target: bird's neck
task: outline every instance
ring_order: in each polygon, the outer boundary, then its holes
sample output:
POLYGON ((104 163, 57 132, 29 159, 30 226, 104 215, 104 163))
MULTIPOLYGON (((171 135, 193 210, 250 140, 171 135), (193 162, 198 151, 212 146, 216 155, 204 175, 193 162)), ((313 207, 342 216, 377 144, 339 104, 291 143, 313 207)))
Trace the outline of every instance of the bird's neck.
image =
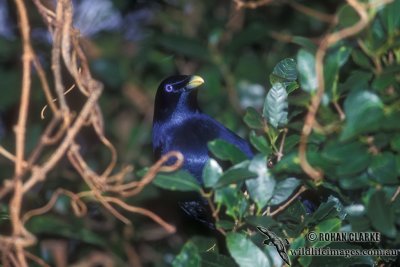
POLYGON ((155 107, 155 112, 154 117, 161 123, 169 121, 169 122, 177 120, 183 120, 187 118, 196 113, 200 112, 197 102, 197 96, 196 92, 191 92, 193 93, 182 94, 179 98, 175 100, 175 103, 171 103, 171 101, 167 101, 167 103, 163 103, 160 105, 155 107))

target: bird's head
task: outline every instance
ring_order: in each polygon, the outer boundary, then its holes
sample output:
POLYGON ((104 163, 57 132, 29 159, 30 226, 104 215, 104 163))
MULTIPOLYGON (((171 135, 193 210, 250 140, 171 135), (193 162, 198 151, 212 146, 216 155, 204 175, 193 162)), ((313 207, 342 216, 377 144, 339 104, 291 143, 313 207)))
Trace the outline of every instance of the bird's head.
POLYGON ((194 90, 202 85, 204 81, 200 76, 180 75, 174 75, 176 76, 171 76, 162 81, 158 88, 156 95, 155 102, 154 119, 165 119, 175 113, 179 115, 189 112, 195 112, 199 110, 197 102, 197 90, 194 90))

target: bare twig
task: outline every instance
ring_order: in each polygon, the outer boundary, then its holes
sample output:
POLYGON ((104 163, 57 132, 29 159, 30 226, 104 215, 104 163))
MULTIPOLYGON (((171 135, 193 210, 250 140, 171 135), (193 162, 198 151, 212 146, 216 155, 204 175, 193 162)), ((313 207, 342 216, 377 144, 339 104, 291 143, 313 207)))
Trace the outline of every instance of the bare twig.
POLYGON ((391 199, 391 202, 394 202, 399 195, 400 193, 400 186, 399 186, 394 194, 391 199))
MULTIPOLYGON (((301 186, 299 190, 297 191, 295 195, 294 195, 287 201, 282 205, 280 206, 272 212, 271 212, 268 214, 267 215, 272 217, 276 215, 285 209, 296 199, 297 199, 300 194, 307 190, 307 188, 305 186, 301 186)), ((263 215, 265 215, 264 213, 263 215)))
POLYGON ((265 6, 273 2, 275 0, 266 0, 250 1, 238 0, 234 0, 234 1, 236 4, 238 9, 243 8, 255 9, 262 6, 265 6))
POLYGON ((308 7, 299 3, 300 2, 294 1, 288 1, 289 5, 294 9, 306 15, 314 18, 323 22, 330 23, 331 23, 336 20, 336 16, 324 13, 314 9, 308 7))
POLYGON ((358 33, 368 25, 368 14, 365 6, 356 0, 347 0, 348 4, 353 7, 360 16, 360 20, 354 25, 336 32, 327 35, 321 43, 316 54, 316 62, 315 64, 318 86, 316 94, 312 96, 311 103, 308 110, 300 139, 299 152, 300 164, 304 172, 317 183, 323 178, 323 171, 317 170, 310 165, 306 157, 307 143, 308 139, 314 125, 316 115, 325 89, 323 69, 323 62, 327 49, 334 44, 342 40, 358 33))
POLYGON ((277 162, 279 162, 282 158, 284 154, 283 153, 284 146, 285 140, 288 130, 286 127, 284 130, 283 128, 283 134, 280 144, 279 151, 277 153, 277 162))

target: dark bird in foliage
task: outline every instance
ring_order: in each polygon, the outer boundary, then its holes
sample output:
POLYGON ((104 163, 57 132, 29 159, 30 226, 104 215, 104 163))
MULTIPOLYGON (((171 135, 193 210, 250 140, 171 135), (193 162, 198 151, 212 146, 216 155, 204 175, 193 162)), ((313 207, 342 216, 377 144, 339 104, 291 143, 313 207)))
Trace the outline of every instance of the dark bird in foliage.
POLYGON ((278 236, 273 232, 269 230, 266 228, 259 226, 257 226, 257 228, 261 233, 267 237, 268 237, 264 242, 263 241, 264 245, 274 245, 277 251, 281 257, 283 261, 284 261, 289 265, 290 265, 290 261, 288 257, 287 252, 285 245, 289 245, 289 243, 287 239, 283 239, 285 240, 285 242, 278 236))
MULTIPOLYGON (((211 117, 203 113, 199 107, 197 100, 197 89, 205 82, 202 78, 198 76, 175 75, 168 78, 161 82, 156 93, 153 123, 152 139, 154 156, 157 160, 163 155, 170 151, 180 151, 184 157, 184 161, 183 168, 192 174, 201 185, 202 183, 202 172, 203 168, 210 157, 210 153, 207 146, 208 142, 217 139, 221 139, 234 145, 250 158, 253 154, 248 143, 223 125, 211 117)), ((195 217, 202 217, 201 213, 206 212, 205 207, 197 200, 181 203, 181 206, 186 212, 195 217)))

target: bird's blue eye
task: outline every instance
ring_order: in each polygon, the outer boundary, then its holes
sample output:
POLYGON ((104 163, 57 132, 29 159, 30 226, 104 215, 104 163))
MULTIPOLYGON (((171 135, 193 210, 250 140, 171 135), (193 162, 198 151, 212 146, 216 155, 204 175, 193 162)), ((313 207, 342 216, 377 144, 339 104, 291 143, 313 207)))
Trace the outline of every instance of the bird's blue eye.
POLYGON ((173 86, 171 85, 166 85, 166 87, 165 87, 167 92, 172 92, 173 90, 173 86))

